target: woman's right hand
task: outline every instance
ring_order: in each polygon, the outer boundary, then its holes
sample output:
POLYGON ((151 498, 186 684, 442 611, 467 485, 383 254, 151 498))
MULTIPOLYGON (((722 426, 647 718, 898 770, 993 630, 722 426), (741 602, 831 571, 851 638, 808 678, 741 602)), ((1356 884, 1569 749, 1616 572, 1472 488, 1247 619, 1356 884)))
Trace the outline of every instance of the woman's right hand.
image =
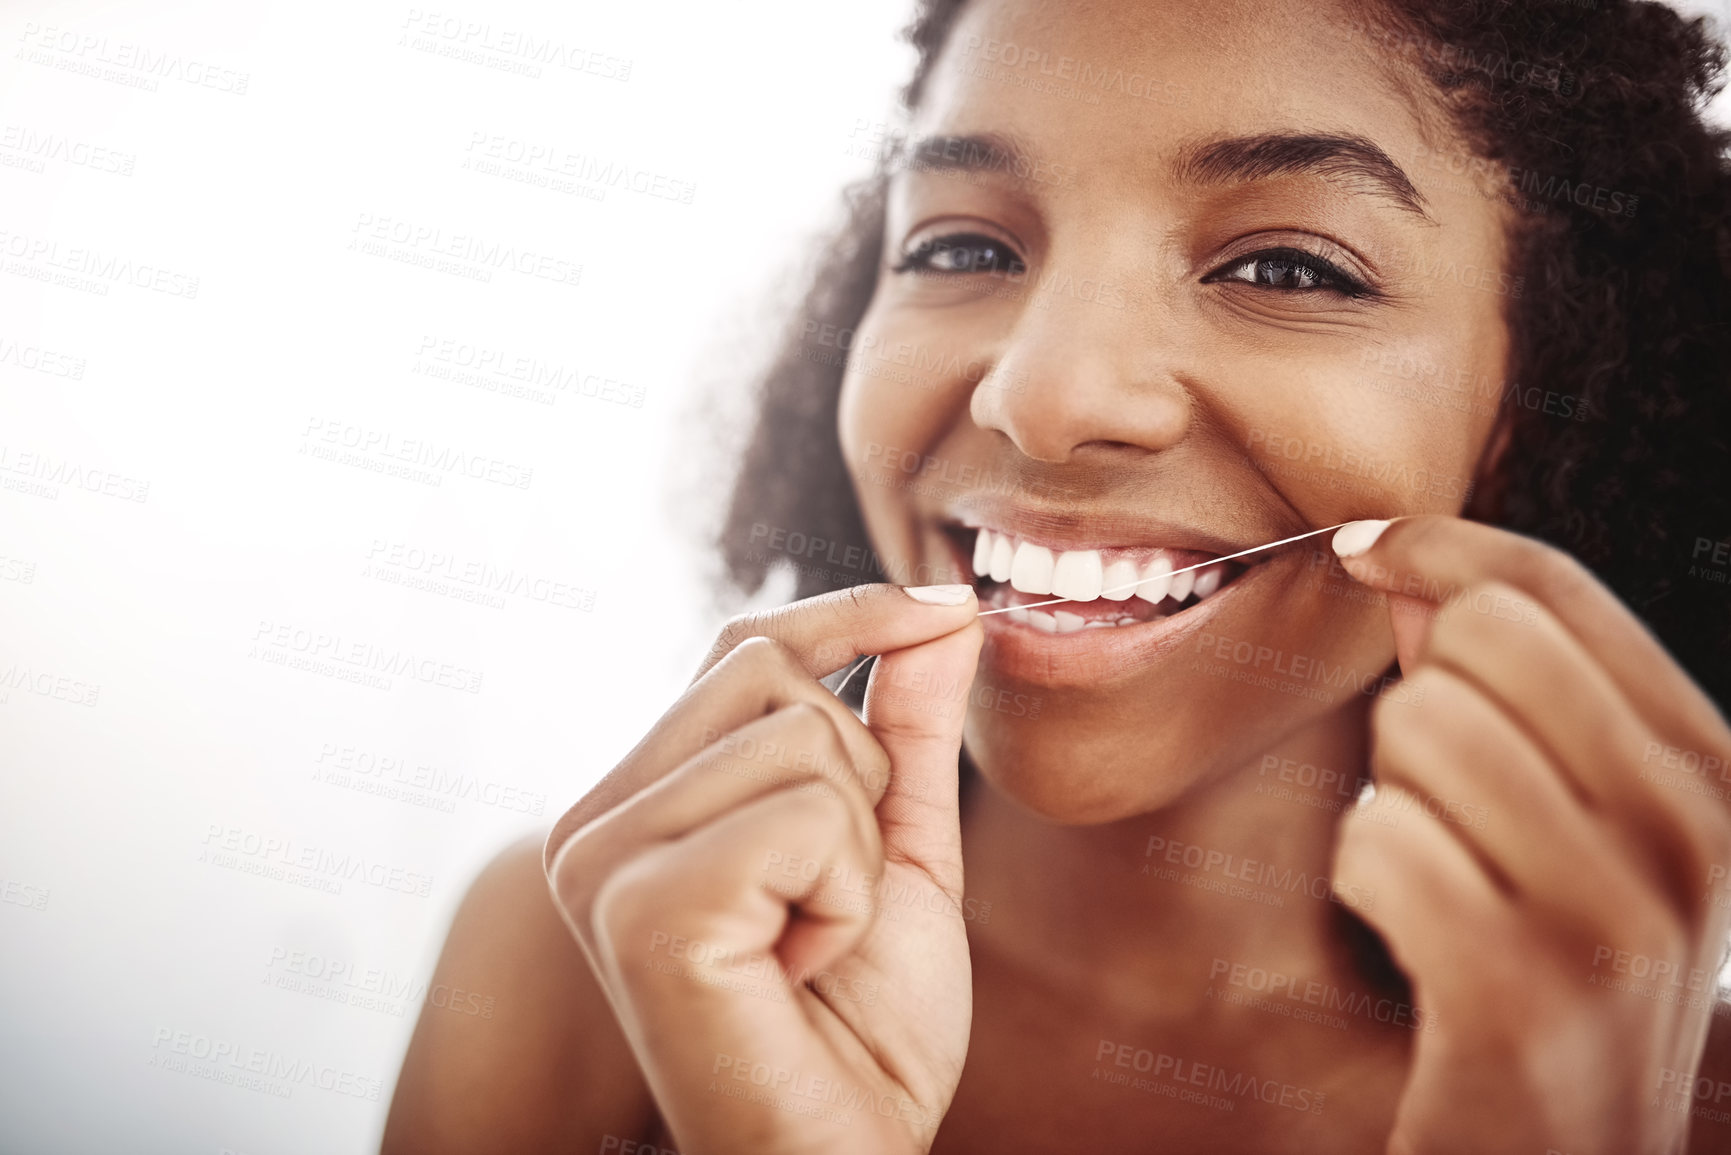
POLYGON ((982 638, 972 590, 949 586, 956 604, 927 604, 897 586, 872 584, 736 619, 724 630, 692 685, 629 755, 556 824, 546 848, 547 871, 555 901, 608 995, 664 1118, 684 1155, 736 1152, 810 1155, 927 1152, 954 1093, 965 1058, 971 1018, 971 977, 965 928, 956 779, 963 718, 982 638), (864 723, 819 682, 861 654, 882 654, 868 688, 864 723))

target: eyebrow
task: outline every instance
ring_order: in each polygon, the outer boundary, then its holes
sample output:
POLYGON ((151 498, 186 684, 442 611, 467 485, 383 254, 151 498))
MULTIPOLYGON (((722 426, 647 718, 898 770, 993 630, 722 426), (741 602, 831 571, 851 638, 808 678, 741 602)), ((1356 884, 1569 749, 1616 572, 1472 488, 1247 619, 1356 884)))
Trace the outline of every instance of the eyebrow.
POLYGON ((1230 184, 1297 175, 1342 179, 1366 186, 1365 191, 1386 198, 1404 210, 1434 224, 1423 198, 1402 168, 1370 139, 1349 135, 1270 133, 1202 141, 1182 148, 1175 169, 1180 180, 1198 184, 1230 184))
POLYGON ((902 141, 889 161, 893 168, 957 173, 1004 172, 1013 175, 1031 170, 1033 166, 1026 149, 1011 135, 993 132, 975 134, 937 134, 902 141))
MULTIPOLYGON (((1340 134, 1267 133, 1195 142, 1181 149, 1174 167, 1178 178, 1185 183, 1214 185, 1250 182, 1284 176, 1309 175, 1355 182, 1433 225, 1425 199, 1404 171, 1383 149, 1364 137, 1340 134)), ((992 133, 930 135, 902 142, 889 163, 895 168, 952 173, 1000 172, 1015 175, 1033 169, 1027 151, 1010 135, 992 133)))

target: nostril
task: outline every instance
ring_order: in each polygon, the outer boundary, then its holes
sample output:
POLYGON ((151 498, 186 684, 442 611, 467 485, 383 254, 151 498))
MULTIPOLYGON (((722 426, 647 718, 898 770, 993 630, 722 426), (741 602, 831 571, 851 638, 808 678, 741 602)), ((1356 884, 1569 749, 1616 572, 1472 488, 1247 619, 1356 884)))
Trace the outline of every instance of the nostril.
POLYGON ((1117 454, 1128 453, 1143 457, 1155 451, 1145 446, 1126 441, 1098 439, 1078 444, 1072 451, 1089 450, 1103 451, 1117 454))

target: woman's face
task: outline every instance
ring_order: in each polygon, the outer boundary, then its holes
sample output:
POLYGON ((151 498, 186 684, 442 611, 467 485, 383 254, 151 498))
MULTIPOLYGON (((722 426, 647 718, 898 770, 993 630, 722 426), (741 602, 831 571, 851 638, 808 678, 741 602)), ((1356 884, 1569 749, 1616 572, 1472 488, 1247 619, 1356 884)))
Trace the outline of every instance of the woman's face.
MULTIPOLYGON (((1058 6, 1027 0, 973 0, 937 60, 890 190, 883 268, 874 298, 850 344, 839 431, 868 528, 885 559, 909 572, 968 573, 988 609, 1099 590, 1347 520, 1462 509, 1492 437, 1507 349, 1503 222, 1499 205, 1433 160, 1462 150, 1440 118, 1409 96, 1346 14, 1306 3, 1107 0, 1058 6)), ((1025 804, 1060 821, 1105 821, 1161 806, 1375 691, 1394 654, 1386 610, 1352 596, 1362 587, 1329 570, 1326 535, 1245 564, 1201 570, 1183 602, 1185 578, 1145 582, 1129 600, 1106 597, 986 618, 987 640, 968 708, 967 746, 984 775, 1025 804)))

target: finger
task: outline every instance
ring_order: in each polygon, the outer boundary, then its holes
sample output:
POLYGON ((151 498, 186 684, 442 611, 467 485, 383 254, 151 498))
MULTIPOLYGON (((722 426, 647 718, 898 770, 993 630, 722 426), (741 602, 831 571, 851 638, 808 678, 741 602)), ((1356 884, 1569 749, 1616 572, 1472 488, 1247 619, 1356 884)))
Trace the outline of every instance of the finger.
MULTIPOLYGON (((650 786, 702 750, 749 723, 799 702, 814 707, 831 720, 847 750, 847 763, 873 797, 873 805, 889 785, 889 756, 853 712, 818 682, 789 647, 769 637, 759 636, 744 640, 691 686, 629 754, 557 821, 546 844, 545 861, 549 866, 566 840, 578 830, 650 786)), ((742 756, 758 759, 766 771, 801 755, 778 748, 774 741, 752 741, 749 748, 734 742, 742 756)))
POLYGON ((1498 941, 1500 928, 1513 913, 1508 899, 1484 872, 1478 860, 1437 820, 1425 815, 1418 799, 1393 783, 1378 787, 1373 798, 1357 805, 1342 826, 1335 854, 1334 889, 1340 894, 1373 893, 1374 902, 1355 904, 1354 911, 1380 933, 1397 963, 1412 979, 1420 1001, 1431 1014, 1471 990, 1456 986, 1478 982, 1481 968, 1459 966, 1462 944, 1498 941))
POLYGON ((730 1081, 732 1062, 797 1074, 803 1080, 840 1077, 855 1084, 826 1031, 813 1030, 808 1003, 786 975, 823 967, 846 942, 863 934, 870 919, 817 883, 801 890, 769 877, 762 867, 770 851, 818 859, 840 876, 871 871, 869 848, 857 842, 853 821, 834 800, 781 789, 675 840, 644 851, 614 873, 598 897, 592 918, 604 980, 652 1090, 676 1135, 752 1135, 762 1129, 761 1105, 702 1089, 730 1081), (823 933, 789 945, 784 941, 793 921, 821 921, 823 933), (677 938, 687 948, 677 964, 669 959, 667 945, 677 938), (741 968, 753 974, 754 982, 741 982, 741 968))
MULTIPOLYGON (((837 794, 784 789, 770 791, 675 838, 647 848, 613 870, 592 904, 591 927, 604 954, 616 960, 625 957, 621 928, 639 927, 647 916, 667 924, 660 929, 703 941, 737 957, 774 954, 789 971, 822 968, 843 955, 868 929, 874 912, 868 897, 857 892, 859 884, 878 875, 881 847, 847 801, 837 794), (812 864, 790 872, 786 863, 812 864)), ((638 947, 652 946, 652 937, 638 937, 638 947)))
POLYGON ((1466 603, 1470 608, 1498 612, 1494 597, 1486 602, 1482 587, 1494 580, 1516 588, 1550 609, 1600 666, 1608 671, 1636 710, 1664 733, 1725 735, 1725 724, 1714 704, 1681 670, 1641 622, 1581 564, 1563 552, 1538 541, 1491 526, 1452 517, 1423 515, 1396 519, 1365 548, 1350 552, 1369 535, 1364 522, 1350 523, 1334 539, 1348 574, 1371 587, 1444 605, 1466 603))
POLYGON ((979 610, 972 588, 965 585, 907 587, 868 583, 760 612, 736 617, 725 626, 696 675, 700 677, 748 637, 771 637, 788 647, 814 678, 827 677, 862 655, 900 649, 950 633, 974 620, 979 610))
POLYGON ((962 882, 959 827, 959 756, 967 703, 984 635, 977 621, 944 637, 883 655, 875 665, 865 696, 865 721, 891 759, 890 785, 877 809, 887 859, 920 867, 953 899, 960 899, 962 882))
MULTIPOLYGON (((1433 625, 1426 660, 1458 673, 1495 701, 1500 713, 1532 738, 1570 787, 1613 831, 1666 893, 1685 905, 1693 902, 1700 880, 1718 852, 1726 816, 1639 773, 1652 732, 1630 705, 1615 680, 1547 608, 1534 605, 1518 622, 1457 608, 1433 625)), ((1506 604, 1519 593, 1497 581, 1478 587, 1506 604)))
POLYGON ((1408 798, 1467 848, 1492 878, 1529 903, 1554 910, 1577 926, 1601 919, 1604 907, 1650 899, 1633 874, 1607 868, 1603 829, 1544 752, 1506 713, 1474 684, 1449 669, 1426 664, 1408 678, 1424 691, 1421 709, 1380 710, 1375 714, 1373 760, 1380 799, 1385 785, 1404 791, 1368 813, 1404 825, 1416 816, 1397 809, 1408 798))
POLYGON ((855 765, 869 776, 879 770, 887 787, 887 766, 846 706, 814 681, 839 669, 861 653, 880 653, 929 640, 962 627, 977 619, 977 602, 970 586, 906 587, 878 584, 859 586, 731 620, 719 636, 693 684, 651 733, 553 826, 543 855, 549 870, 564 841, 575 831, 639 791, 714 739, 709 731, 726 731, 792 700, 816 701, 832 714, 848 742, 855 765), (749 651, 727 676, 711 678, 731 656, 742 650, 749 651))
MULTIPOLYGON (((548 871, 555 897, 580 938, 588 934, 589 913, 597 894, 620 863, 650 846, 677 840, 769 794, 785 790, 834 795, 857 827, 853 837, 875 848, 879 845, 872 801, 847 764, 847 752, 831 718, 813 704, 796 703, 749 724, 691 757, 653 784, 590 823, 563 845, 548 871), (754 752, 767 746, 796 754, 785 767, 765 767, 754 752)), ((782 860, 776 864, 797 874, 816 867, 806 859, 782 860)))
POLYGON ((1420 599, 1391 594, 1387 598, 1391 626, 1396 646, 1396 659, 1403 674, 1409 673, 1417 668, 1432 621, 1438 613, 1437 607, 1420 599))

